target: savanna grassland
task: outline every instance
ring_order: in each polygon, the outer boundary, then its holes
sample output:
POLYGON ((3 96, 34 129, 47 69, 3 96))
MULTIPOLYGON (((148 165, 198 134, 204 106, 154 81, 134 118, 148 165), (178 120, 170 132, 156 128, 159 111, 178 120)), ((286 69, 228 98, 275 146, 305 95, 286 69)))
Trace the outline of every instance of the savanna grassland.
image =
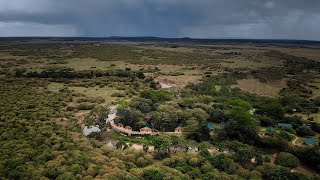
POLYGON ((320 148, 318 144, 320 134, 320 46, 316 45, 234 42, 206 43, 162 41, 139 42, 55 40, 32 41, 2 40, 0 46, 0 179, 181 179, 320 179, 320 148), (137 135, 127 136, 114 131, 106 121, 111 105, 117 105, 117 115, 115 123, 130 127, 136 131, 147 126, 156 131, 157 135, 137 135), (83 134, 83 128, 98 125, 101 131, 92 133, 87 136, 83 134), (166 133, 174 132, 176 128, 181 128, 183 133, 166 133), (315 144, 306 144, 305 140, 312 140, 315 144))

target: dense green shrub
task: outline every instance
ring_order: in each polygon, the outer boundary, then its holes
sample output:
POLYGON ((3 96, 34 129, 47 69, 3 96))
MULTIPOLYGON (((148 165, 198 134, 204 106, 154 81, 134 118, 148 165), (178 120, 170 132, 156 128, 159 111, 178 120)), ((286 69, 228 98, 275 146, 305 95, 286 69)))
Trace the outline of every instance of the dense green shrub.
POLYGON ((155 103, 163 101, 167 101, 172 99, 172 94, 171 96, 170 92, 166 91, 161 91, 163 90, 157 91, 152 90, 150 91, 145 91, 141 92, 141 97, 152 100, 153 103, 155 103))
POLYGON ((220 154, 216 156, 212 156, 209 160, 212 165, 218 169, 222 171, 226 171, 228 169, 231 162, 231 161, 227 156, 223 154, 220 154))
POLYGON ((149 170, 145 170, 143 176, 144 179, 147 180, 160 180, 164 179, 164 176, 160 171, 152 169, 147 169, 149 170))
POLYGON ((284 152, 280 152, 277 156, 275 160, 275 163, 282 166, 292 168, 297 167, 300 163, 299 159, 290 153, 284 152))
POLYGON ((281 104, 274 102, 272 103, 266 104, 261 107, 261 109, 259 109, 257 113, 262 114, 263 114, 270 117, 270 118, 274 118, 278 120, 280 120, 284 118, 285 113, 283 108, 281 104))
POLYGON ((86 103, 82 103, 80 104, 79 104, 75 107, 79 110, 90 110, 94 108, 96 106, 93 104, 86 103))
POLYGON ((309 127, 305 126, 300 126, 296 129, 296 133, 300 136, 304 136, 302 137, 307 136, 313 136, 317 134, 309 127))
POLYGON ((258 117, 259 122, 260 120, 260 125, 264 127, 273 126, 277 124, 277 121, 272 118, 264 116, 259 116, 261 117, 258 117))

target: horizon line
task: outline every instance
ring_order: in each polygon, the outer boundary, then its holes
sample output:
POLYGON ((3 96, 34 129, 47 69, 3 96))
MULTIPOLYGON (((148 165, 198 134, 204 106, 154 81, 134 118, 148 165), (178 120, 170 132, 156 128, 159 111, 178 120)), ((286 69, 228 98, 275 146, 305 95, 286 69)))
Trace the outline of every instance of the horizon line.
POLYGON ((202 38, 182 37, 167 37, 149 36, 0 36, 0 39, 3 39, 8 38, 6 39, 13 38, 37 38, 41 39, 56 38, 61 38, 59 39, 66 38, 78 38, 99 39, 127 39, 141 38, 148 39, 169 39, 188 40, 254 40, 277 41, 300 41, 319 42, 320 44, 320 40, 300 39, 292 39, 278 38, 280 39, 272 38, 225 38, 202 38))

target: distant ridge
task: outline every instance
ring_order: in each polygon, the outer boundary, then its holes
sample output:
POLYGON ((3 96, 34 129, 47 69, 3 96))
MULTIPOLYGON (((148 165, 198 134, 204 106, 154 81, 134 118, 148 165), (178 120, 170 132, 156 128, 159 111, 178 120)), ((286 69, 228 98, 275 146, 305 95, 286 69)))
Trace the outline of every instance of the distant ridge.
POLYGON ((156 42, 179 43, 199 43, 203 44, 220 43, 246 43, 267 44, 281 44, 304 45, 320 45, 320 41, 308 40, 298 40, 276 39, 202 39, 183 37, 185 38, 166 38, 149 36, 133 37, 112 36, 110 37, 0 37, 0 41, 30 41, 34 40, 55 41, 119 41, 142 42, 156 42))

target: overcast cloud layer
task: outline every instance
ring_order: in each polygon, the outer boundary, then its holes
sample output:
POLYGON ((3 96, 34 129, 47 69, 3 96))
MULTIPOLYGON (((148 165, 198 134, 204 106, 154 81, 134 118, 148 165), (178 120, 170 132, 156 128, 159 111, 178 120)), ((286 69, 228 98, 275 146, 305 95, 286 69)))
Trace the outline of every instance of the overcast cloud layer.
POLYGON ((320 0, 0 0, 0 36, 98 36, 102 37, 107 36, 148 36, 171 37, 214 38, 240 38, 297 39, 320 40, 320 0))

